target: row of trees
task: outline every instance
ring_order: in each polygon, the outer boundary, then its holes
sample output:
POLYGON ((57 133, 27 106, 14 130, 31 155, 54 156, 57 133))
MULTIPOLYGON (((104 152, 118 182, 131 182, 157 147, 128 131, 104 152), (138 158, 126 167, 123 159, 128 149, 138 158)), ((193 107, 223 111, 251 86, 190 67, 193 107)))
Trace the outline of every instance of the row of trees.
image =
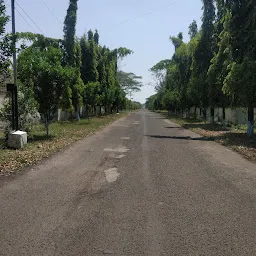
MULTIPOLYGON (((105 113, 111 113, 125 107, 126 104, 137 106, 126 99, 127 90, 132 91, 139 90, 142 85, 140 81, 140 77, 118 70, 118 62, 128 55, 133 53, 130 49, 122 48, 112 50, 99 44, 99 34, 96 29, 95 33, 91 30, 80 38, 76 38, 76 28, 78 4, 78 0, 70 0, 69 5, 64 23, 64 39, 52 39, 39 34, 25 33, 17 33, 16 38, 20 42, 21 48, 19 49, 18 62, 18 79, 20 84, 20 88, 30 89, 29 95, 32 95, 37 102, 38 110, 45 124, 48 135, 49 122, 55 117, 58 107, 70 113, 75 113, 76 119, 80 120, 80 112, 81 106, 85 106, 87 114, 95 112, 96 106, 104 107, 105 113), (130 79, 127 85, 127 79, 130 79)), ((4 29, 8 18, 5 14, 5 9, 4 2, 0 0, 0 9, 1 13, 0 22, 0 26, 4 29)), ((2 68, 8 69, 8 64, 2 68)), ((1 64, 5 64, 1 59, 1 64)))
POLYGON ((164 60, 155 65, 151 70, 157 79, 158 83, 156 87, 157 94, 150 97, 147 101, 147 107, 153 109, 166 109, 172 111, 186 111, 189 113, 192 107, 200 108, 204 117, 206 118, 206 109, 210 108, 211 115, 210 120, 214 123, 214 108, 219 107, 223 108, 223 122, 225 126, 225 108, 230 106, 237 107, 244 107, 248 109, 248 134, 252 135, 253 131, 254 117, 254 109, 256 101, 256 55, 255 36, 256 24, 254 20, 256 13, 256 6, 254 2, 250 0, 237 1, 235 0, 203 0, 203 5, 202 26, 199 32, 195 20, 189 27, 190 42, 184 43, 182 32, 176 37, 169 37, 176 50, 171 60, 164 60))

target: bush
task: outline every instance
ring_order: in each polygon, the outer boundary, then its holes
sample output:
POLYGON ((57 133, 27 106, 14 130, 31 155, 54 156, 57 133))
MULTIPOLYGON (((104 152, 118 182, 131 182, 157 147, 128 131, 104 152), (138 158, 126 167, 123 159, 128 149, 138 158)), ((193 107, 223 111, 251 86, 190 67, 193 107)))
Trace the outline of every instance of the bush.
MULTIPOLYGON (((20 129, 29 132, 31 129, 33 124, 39 122, 40 118, 40 116, 38 112, 38 105, 34 98, 33 91, 32 89, 23 85, 19 83, 18 92, 19 114, 20 118, 19 121, 20 125, 20 129)), ((12 122, 11 101, 8 95, 6 98, 2 108, 0 110, 0 121, 4 123, 5 125, 5 134, 7 135, 12 129, 12 122)))

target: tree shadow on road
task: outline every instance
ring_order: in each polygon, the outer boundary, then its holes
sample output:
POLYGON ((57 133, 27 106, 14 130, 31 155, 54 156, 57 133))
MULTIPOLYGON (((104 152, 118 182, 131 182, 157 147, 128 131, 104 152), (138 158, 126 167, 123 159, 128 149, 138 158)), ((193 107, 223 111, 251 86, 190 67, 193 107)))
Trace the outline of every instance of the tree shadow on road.
POLYGON ((202 141, 206 141, 213 140, 212 138, 202 137, 195 137, 195 138, 188 136, 170 136, 154 135, 145 135, 148 137, 159 139, 166 139, 181 140, 187 140, 202 141))
POLYGON ((184 128, 179 126, 175 127, 169 126, 170 127, 167 126, 163 128, 170 129, 184 129, 184 128))

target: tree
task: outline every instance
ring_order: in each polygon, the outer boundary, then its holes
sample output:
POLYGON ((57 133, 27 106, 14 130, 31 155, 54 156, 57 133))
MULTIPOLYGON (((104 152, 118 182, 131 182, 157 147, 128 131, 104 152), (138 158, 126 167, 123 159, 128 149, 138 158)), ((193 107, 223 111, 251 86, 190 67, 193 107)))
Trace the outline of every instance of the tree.
POLYGON ((94 35, 92 31, 93 30, 89 30, 87 34, 88 34, 88 41, 90 41, 94 40, 94 35))
POLYGON ((86 105, 86 110, 88 118, 89 118, 89 111, 96 106, 99 102, 100 84, 99 82, 90 82, 86 84, 84 91, 84 98, 83 96, 85 107, 86 105))
POLYGON ((215 8, 213 0, 203 0, 203 10, 201 34, 196 48, 194 54, 192 64, 192 71, 191 78, 190 87, 193 91, 197 91, 199 94, 199 104, 201 108, 203 108, 204 117, 206 120, 206 109, 209 105, 211 108, 211 122, 215 121, 214 120, 214 102, 212 97, 209 97, 209 84, 207 78, 207 73, 213 57, 212 45, 213 45, 214 24, 215 18, 215 8))
POLYGON ((134 53, 133 52, 133 51, 124 47, 121 47, 117 49, 117 57, 118 59, 122 59, 127 56, 134 53))
POLYGON ((126 93, 131 92, 136 92, 140 91, 142 86, 143 86, 142 82, 140 81, 142 78, 141 76, 137 76, 133 73, 129 73, 122 71, 118 71, 118 80, 119 84, 121 87, 126 93))
POLYGON ((99 34, 97 30, 96 29, 94 36, 94 41, 98 46, 99 44, 99 34))
POLYGON ((37 101, 39 108, 39 112, 43 121, 44 121, 46 130, 47 136, 49 135, 49 123, 54 117, 56 113, 61 102, 61 97, 63 94, 64 89, 65 73, 66 73, 61 64, 62 59, 63 55, 60 49, 52 47, 47 47, 47 49, 42 50, 37 47, 32 47, 32 46, 22 51, 23 52, 19 55, 18 62, 18 77, 24 85, 32 88, 34 93, 35 99, 37 101))
POLYGON ((255 41, 256 37, 254 32, 256 28, 255 21, 256 9, 253 1, 247 0, 240 2, 231 0, 226 3, 226 7, 231 14, 228 24, 228 30, 230 34, 229 41, 232 59, 232 64, 229 65, 228 72, 229 72, 225 80, 223 89, 224 93, 230 96, 232 100, 237 102, 237 104, 247 107, 248 111, 248 128, 247 133, 249 136, 253 136, 254 119, 255 93, 256 93, 255 78, 255 70, 256 66, 255 61, 256 52, 255 41))
POLYGON ((91 30, 88 33, 88 40, 87 40, 85 35, 80 39, 80 43, 82 55, 81 69, 81 76, 84 83, 85 85, 89 82, 97 82, 99 78, 98 70, 97 69, 98 65, 97 54, 97 45, 94 41, 93 34, 91 30))
POLYGON ((158 91, 160 90, 163 84, 163 82, 165 79, 168 69, 172 62, 172 60, 167 59, 159 62, 150 69, 150 71, 152 74, 155 80, 156 85, 155 86, 155 90, 158 91))
MULTIPOLYGON (((76 114, 76 120, 80 120, 79 110, 82 103, 83 84, 83 80, 81 78, 80 68, 81 64, 82 53, 81 47, 78 41, 75 37, 76 30, 77 14, 77 8, 78 10, 77 1, 79 0, 70 0, 69 6, 66 17, 64 23, 64 39, 63 43, 64 47, 64 66, 73 68, 74 74, 71 79, 70 87, 72 92, 72 104, 76 114)), ((68 91, 67 87, 64 93, 68 91)))
MULTIPOLYGON (((40 117, 38 111, 38 104, 35 99, 33 90, 31 87, 25 86, 19 81, 18 82, 18 95, 19 107, 19 111, 20 119, 19 117, 20 125, 20 129, 24 130, 28 132, 32 129, 32 124, 39 120, 40 117)), ((11 111, 11 105, 9 99, 6 98, 4 102, 3 106, 0 110, 0 120, 4 123, 6 124, 5 129, 6 137, 8 137, 8 135, 12 128, 11 126, 12 120, 12 115, 10 115, 11 111)))
POLYGON ((64 43, 63 41, 64 47, 64 61, 65 65, 71 66, 75 66, 75 38, 76 28, 75 30, 77 19, 77 11, 78 7, 77 4, 78 0, 70 0, 69 5, 64 23, 64 43))
POLYGON ((226 78, 228 74, 228 70, 229 66, 232 62, 231 50, 229 42, 231 38, 230 39, 229 25, 228 25, 231 17, 229 12, 226 12, 226 10, 221 3, 221 1, 218 1, 218 12, 216 24, 215 28, 216 32, 216 44, 217 44, 215 53, 208 71, 208 79, 210 86, 212 96, 218 107, 222 107, 223 121, 223 127, 226 128, 226 118, 225 109, 230 103, 230 99, 223 92, 223 85, 226 78))
POLYGON ((3 0, 0 0, 0 68, 1 78, 0 78, 2 81, 5 77, 9 77, 9 71, 8 69, 10 65, 10 57, 12 52, 11 38, 12 40, 11 36, 7 35, 5 29, 7 24, 9 20, 9 18, 6 14, 6 8, 3 0))
POLYGON ((177 37, 172 36, 171 35, 169 39, 170 39, 175 48, 175 50, 179 48, 183 42, 183 36, 181 32, 180 32, 177 37))
POLYGON ((198 28, 197 23, 194 19, 193 22, 190 24, 189 29, 189 33, 190 39, 193 39, 198 33, 198 28))

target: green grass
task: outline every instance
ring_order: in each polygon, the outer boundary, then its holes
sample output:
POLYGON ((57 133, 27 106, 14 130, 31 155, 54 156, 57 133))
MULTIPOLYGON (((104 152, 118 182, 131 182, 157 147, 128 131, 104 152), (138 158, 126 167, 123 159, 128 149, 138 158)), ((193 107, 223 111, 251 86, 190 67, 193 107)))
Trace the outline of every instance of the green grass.
MULTIPOLYGON (((90 135, 116 120, 128 114, 126 113, 121 113, 118 115, 115 114, 106 116, 99 117, 95 117, 89 120, 83 119, 79 122, 58 122, 50 124, 50 135, 51 136, 47 137, 44 127, 42 124, 35 125, 31 131, 28 135, 28 143, 23 149, 19 150, 14 150, 6 148, 0 150, 0 174, 4 175, 12 173, 25 167, 26 166, 34 164, 47 157, 61 150, 67 146, 89 135, 90 135)), ((4 134, 0 132, 0 143, 4 143, 4 134)))

